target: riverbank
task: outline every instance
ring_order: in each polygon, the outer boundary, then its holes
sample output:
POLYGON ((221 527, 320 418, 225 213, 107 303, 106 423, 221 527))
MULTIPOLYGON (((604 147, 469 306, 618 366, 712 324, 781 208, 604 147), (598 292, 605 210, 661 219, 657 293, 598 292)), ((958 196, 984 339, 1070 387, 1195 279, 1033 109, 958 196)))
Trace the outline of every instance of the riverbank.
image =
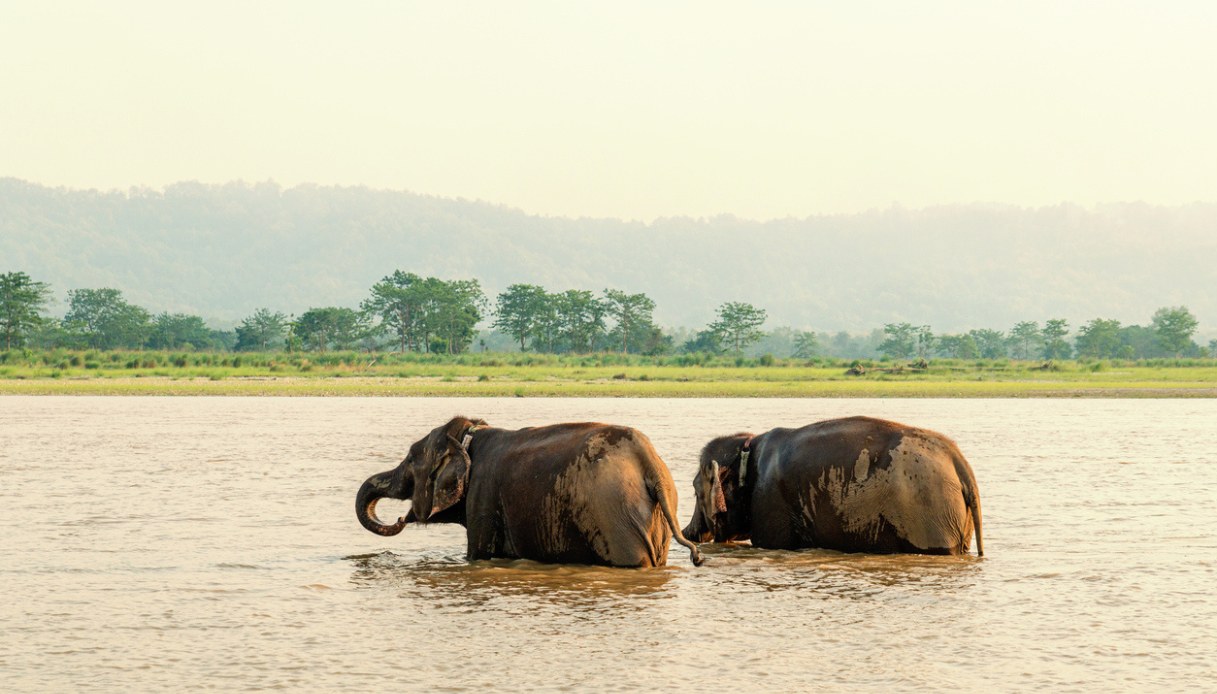
POLYGON ((345 353, 297 354, 15 351, 0 354, 0 394, 59 395, 566 397, 810 397, 975 398, 1060 397, 1071 398, 1217 398, 1217 360, 1095 361, 1037 362, 1010 360, 933 360, 914 364, 883 361, 852 363, 841 360, 747 359, 685 355, 662 357, 610 354, 574 355, 493 354, 435 355, 345 353))
POLYGON ((0 380, 0 395, 204 396, 391 397, 592 397, 690 398, 694 397, 881 398, 1217 398, 1217 382, 1133 382, 1104 380, 1085 383, 1058 381, 890 381, 868 380, 838 381, 755 381, 745 380, 688 382, 666 381, 592 381, 547 379, 538 381, 455 379, 417 377, 389 378, 347 377, 235 377, 222 379, 153 376, 145 377, 29 379, 0 380))

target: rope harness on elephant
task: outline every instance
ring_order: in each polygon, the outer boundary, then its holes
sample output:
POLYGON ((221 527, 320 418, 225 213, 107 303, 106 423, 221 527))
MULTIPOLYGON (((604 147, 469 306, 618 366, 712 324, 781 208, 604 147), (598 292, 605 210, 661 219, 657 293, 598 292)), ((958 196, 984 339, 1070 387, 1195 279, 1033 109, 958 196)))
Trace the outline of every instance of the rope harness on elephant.
POLYGON ((488 428, 488 425, 480 425, 474 424, 467 429, 461 440, 460 446, 468 454, 468 449, 472 441, 472 437, 474 433, 481 429, 488 428))
POLYGON ((746 486, 746 478, 750 453, 750 445, 754 437, 749 436, 744 442, 741 447, 740 454, 740 458, 739 475, 738 479, 740 488, 746 486))

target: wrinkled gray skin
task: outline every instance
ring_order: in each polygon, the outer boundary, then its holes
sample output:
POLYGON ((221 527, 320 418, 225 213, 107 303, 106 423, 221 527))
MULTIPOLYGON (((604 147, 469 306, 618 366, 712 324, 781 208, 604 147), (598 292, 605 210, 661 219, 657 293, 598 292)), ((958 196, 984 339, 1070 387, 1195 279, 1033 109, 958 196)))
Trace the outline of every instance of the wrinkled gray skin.
POLYGON ((457 417, 412 445, 406 457, 396 468, 370 476, 361 487, 356 498, 356 515, 365 529, 386 536, 397 535, 409 522, 458 522, 467 528, 467 557, 472 560, 499 557, 524 558, 545 562, 640 567, 664 566, 671 537, 689 548, 694 565, 703 562, 696 546, 681 535, 675 517, 677 495, 668 469, 644 434, 629 428, 598 423, 562 424, 513 431, 487 427, 483 421, 457 417), (375 516, 375 505, 380 498, 411 499, 411 511, 389 526, 375 516), (468 434, 468 447, 461 446, 468 434))
POLYGON ((967 554, 975 530, 977 555, 983 555, 979 491, 971 468, 953 441, 938 433, 864 416, 824 421, 797 429, 778 428, 754 437, 744 434, 716 438, 703 448, 694 485, 697 503, 691 522, 682 533, 697 542, 750 540, 755 547, 786 549, 817 547, 849 552, 945 554, 967 554), (743 480, 739 479, 744 442, 750 450, 743 480))

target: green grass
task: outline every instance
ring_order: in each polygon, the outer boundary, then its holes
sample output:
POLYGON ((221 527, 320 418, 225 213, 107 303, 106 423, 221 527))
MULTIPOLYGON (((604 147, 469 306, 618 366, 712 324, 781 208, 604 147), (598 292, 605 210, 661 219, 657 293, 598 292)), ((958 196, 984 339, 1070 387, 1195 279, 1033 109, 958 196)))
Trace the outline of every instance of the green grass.
POLYGON ((865 362, 867 372, 861 376, 847 375, 847 360, 777 360, 763 367, 760 360, 700 355, 646 357, 611 354, 577 355, 486 354, 444 355, 340 353, 325 354, 116 352, 15 350, 0 353, 0 394, 400 396, 610 397, 1217 397, 1217 360, 1183 360, 1060 362, 1045 370, 1039 362, 932 360, 924 371, 910 368, 908 364, 865 362))

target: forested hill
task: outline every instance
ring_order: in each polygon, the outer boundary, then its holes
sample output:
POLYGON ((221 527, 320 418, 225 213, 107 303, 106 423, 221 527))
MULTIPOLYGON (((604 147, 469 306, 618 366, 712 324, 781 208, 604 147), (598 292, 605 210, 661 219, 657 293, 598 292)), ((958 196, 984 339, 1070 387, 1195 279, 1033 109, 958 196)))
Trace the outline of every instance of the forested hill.
POLYGON ((745 301, 769 310, 769 327, 781 325, 825 331, 867 331, 893 321, 927 325, 940 332, 985 328, 1007 329, 1018 321, 1066 317, 1074 327, 1096 316, 1145 325, 1157 307, 1186 305, 1199 320, 1204 333, 1217 323, 1217 204, 1166 208, 1137 204, 1085 208, 1068 205, 1031 209, 995 206, 955 206, 918 210, 890 209, 854 215, 756 222, 726 217, 661 219, 649 224, 603 219, 547 218, 485 203, 355 187, 180 183, 161 190, 103 192, 49 188, 9 178, 0 180, 0 272, 22 271, 53 286, 61 314, 67 289, 112 287, 148 310, 194 313, 217 322, 235 322, 260 306, 295 314, 316 306, 357 306, 375 281, 397 269, 448 279, 478 278, 490 299, 511 283, 539 284, 550 290, 615 288, 649 294, 656 302, 655 318, 661 325, 699 327, 712 320, 714 309, 724 301, 745 301))

